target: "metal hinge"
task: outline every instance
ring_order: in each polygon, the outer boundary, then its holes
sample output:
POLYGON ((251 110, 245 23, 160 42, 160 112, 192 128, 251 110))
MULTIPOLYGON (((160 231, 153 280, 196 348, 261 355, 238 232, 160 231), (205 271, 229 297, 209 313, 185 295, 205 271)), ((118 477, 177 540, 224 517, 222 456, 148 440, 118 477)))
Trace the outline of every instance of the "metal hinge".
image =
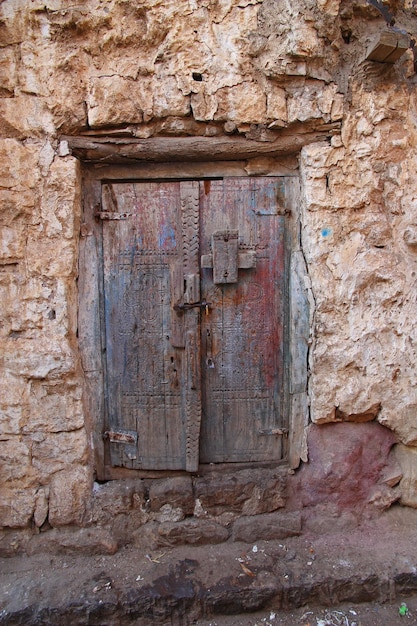
POLYGON ((286 428, 274 428, 270 429, 259 430, 257 435, 262 435, 271 436, 275 435, 287 436, 289 432, 290 431, 286 428))
POLYGON ((108 439, 112 443, 133 444, 137 443, 138 436, 137 432, 133 431, 123 430, 117 431, 107 431, 103 433, 103 439, 108 439))
POLYGON ((132 213, 122 213, 110 212, 102 211, 98 211, 94 213, 94 217, 104 220, 123 220, 127 219, 132 216, 132 213))
POLYGON ((253 209, 255 215, 262 216, 283 216, 291 214, 291 210, 289 208, 280 206, 274 206, 274 207, 262 209, 253 209))

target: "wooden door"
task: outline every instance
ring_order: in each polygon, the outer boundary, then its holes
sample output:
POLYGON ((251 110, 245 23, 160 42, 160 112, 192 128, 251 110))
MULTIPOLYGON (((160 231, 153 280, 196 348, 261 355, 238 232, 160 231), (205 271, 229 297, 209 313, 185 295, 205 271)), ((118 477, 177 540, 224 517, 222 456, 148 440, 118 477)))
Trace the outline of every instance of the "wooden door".
POLYGON ((285 217, 283 209, 284 178, 227 178, 209 181, 142 182, 103 184, 101 209, 103 257, 103 323, 105 332, 106 434, 111 464, 135 469, 183 469, 196 472, 199 463, 221 462, 274 461, 283 458, 286 427, 284 387, 285 269, 285 217))
POLYGON ((202 186, 201 201, 201 242, 203 255, 211 253, 213 248, 213 232, 238 233, 237 277, 235 282, 213 283, 214 269, 202 269, 202 298, 211 303, 210 314, 202 316, 203 360, 202 364, 203 414, 201 434, 201 462, 229 462, 264 461, 282 458, 283 451, 284 404, 284 338, 285 282, 284 216, 278 213, 282 212, 283 184, 279 179, 261 178, 229 178, 222 181, 208 182, 202 186))

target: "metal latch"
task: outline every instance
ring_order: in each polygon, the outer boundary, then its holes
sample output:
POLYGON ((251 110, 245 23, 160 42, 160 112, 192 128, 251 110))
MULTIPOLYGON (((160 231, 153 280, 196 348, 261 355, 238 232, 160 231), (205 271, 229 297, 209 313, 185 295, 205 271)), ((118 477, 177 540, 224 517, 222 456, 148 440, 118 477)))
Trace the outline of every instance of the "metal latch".
POLYGON ((212 304, 204 300, 200 302, 190 303, 185 303, 174 305, 174 310, 178 312, 182 312, 193 308, 199 308, 206 311, 206 313, 208 312, 209 308, 212 304))

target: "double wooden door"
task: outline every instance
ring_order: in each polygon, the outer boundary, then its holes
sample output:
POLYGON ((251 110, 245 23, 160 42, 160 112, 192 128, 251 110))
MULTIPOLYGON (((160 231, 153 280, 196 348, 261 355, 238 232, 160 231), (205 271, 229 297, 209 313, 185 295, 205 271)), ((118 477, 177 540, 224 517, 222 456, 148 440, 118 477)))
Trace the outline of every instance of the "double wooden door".
POLYGON ((131 182, 103 184, 101 209, 103 262, 102 318, 105 332, 106 428, 105 435, 112 465, 136 469, 183 469, 196 472, 199 463, 277 461, 283 457, 285 448, 286 418, 284 367, 286 301, 284 179, 267 177, 247 178, 236 177, 201 181, 131 182))

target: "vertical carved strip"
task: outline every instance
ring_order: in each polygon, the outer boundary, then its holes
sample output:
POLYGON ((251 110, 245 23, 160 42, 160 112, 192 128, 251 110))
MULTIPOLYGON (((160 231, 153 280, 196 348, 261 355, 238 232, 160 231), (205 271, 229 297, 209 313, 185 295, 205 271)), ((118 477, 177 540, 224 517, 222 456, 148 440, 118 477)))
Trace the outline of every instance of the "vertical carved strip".
POLYGON ((199 456, 199 444, 201 417, 201 386, 200 363, 200 341, 197 335, 199 326, 198 311, 193 310, 189 312, 195 329, 189 330, 186 337, 187 367, 187 385, 185 393, 186 404, 185 408, 186 420, 186 470, 190 472, 195 472, 198 470, 199 456))
POLYGON ((199 185, 197 181, 181 182, 181 203, 182 215, 183 237, 183 248, 184 274, 198 274, 199 270, 199 185))
MULTIPOLYGON (((185 313, 186 352, 187 358, 187 378, 184 396, 185 400, 186 436, 186 470, 192 472, 198 471, 199 451, 199 441, 201 418, 201 398, 200 331, 200 315, 198 309, 191 309, 185 313)), ((199 298, 199 198, 199 183, 195 181, 181 182, 181 205, 183 248, 183 261, 185 285, 184 302, 197 302, 199 298)))

